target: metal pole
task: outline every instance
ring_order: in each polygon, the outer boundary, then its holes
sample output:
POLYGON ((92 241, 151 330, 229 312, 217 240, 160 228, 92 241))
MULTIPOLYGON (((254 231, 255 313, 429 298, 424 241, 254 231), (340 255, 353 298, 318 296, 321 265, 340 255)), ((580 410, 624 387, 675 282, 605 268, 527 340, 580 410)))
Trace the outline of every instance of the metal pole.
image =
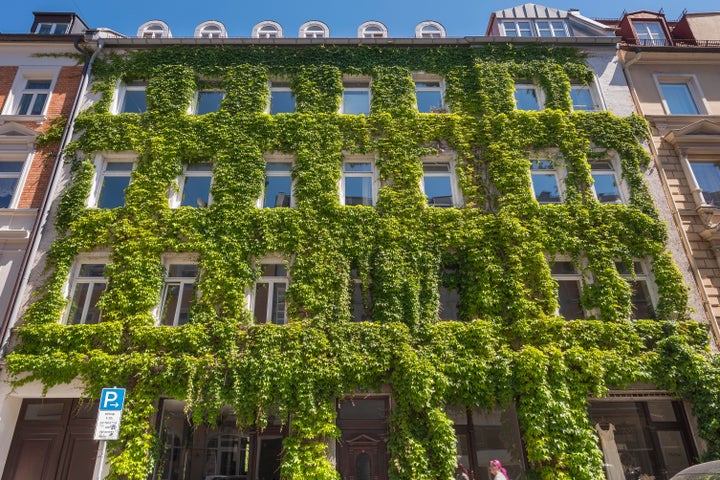
POLYGON ((107 441, 103 440, 101 442, 102 445, 101 454, 97 477, 97 480, 102 480, 103 478, 104 462, 105 464, 106 447, 107 441))

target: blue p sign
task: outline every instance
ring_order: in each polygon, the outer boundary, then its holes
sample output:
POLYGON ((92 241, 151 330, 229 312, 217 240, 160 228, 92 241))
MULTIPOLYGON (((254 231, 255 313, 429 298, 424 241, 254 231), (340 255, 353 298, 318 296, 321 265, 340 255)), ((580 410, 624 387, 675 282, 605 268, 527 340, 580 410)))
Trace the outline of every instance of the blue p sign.
POLYGON ((104 388, 101 394, 99 410, 102 411, 122 411, 124 404, 125 392, 125 388, 104 388))

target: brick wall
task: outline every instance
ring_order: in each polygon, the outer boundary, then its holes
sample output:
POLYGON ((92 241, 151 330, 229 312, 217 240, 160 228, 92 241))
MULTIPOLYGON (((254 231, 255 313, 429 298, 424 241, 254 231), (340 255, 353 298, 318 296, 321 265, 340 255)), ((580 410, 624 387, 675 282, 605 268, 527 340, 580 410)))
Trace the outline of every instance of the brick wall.
POLYGON ((4 106, 19 68, 15 66, 0 66, 0 109, 4 108, 4 106))

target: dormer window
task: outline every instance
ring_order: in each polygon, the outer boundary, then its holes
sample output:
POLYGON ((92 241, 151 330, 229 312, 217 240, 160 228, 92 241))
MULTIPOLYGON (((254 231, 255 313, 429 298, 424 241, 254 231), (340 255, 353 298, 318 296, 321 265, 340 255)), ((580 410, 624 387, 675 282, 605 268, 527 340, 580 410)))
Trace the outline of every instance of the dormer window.
POLYGON ((564 37, 568 36, 566 27, 565 22, 561 20, 547 21, 541 21, 537 20, 536 23, 537 30, 540 37, 564 37))
POLYGON ((38 23, 35 33, 43 35, 63 35, 67 33, 69 28, 69 23, 38 23))
POLYGON ((505 32, 505 36, 520 37, 526 37, 533 36, 533 32, 532 25, 530 21, 503 21, 502 24, 505 32))
POLYGON ((652 21, 633 21, 633 26, 636 32, 639 44, 644 45, 654 45, 661 46, 666 44, 666 37, 660 22, 652 21))
POLYGON ((358 38, 386 38, 388 35, 388 31, 385 25, 379 22, 364 22, 358 29, 358 38))
POLYGON ((252 34, 252 38, 282 38, 283 34, 282 31, 282 27, 278 23, 271 21, 266 21, 258 23, 254 26, 252 34))
POLYGON ((227 34, 226 30, 223 24, 219 22, 215 21, 207 21, 197 26, 195 30, 195 38, 226 38, 227 34))
POLYGON ((161 21, 150 21, 152 22, 147 22, 139 27, 137 34, 137 37, 144 38, 171 38, 172 36, 169 28, 167 24, 161 21))
POLYGON ((328 38, 330 35, 329 29, 327 25, 321 22, 314 21, 312 22, 307 22, 300 27, 299 32, 299 36, 302 38, 328 38))
POLYGON ((443 38, 447 35, 443 26, 437 22, 431 21, 425 21, 427 22, 422 22, 416 26, 415 34, 416 38, 443 38))
POLYGON ((556 20, 542 20, 502 21, 502 25, 506 36, 519 37, 565 37, 570 36, 569 30, 566 22, 561 19, 556 20))

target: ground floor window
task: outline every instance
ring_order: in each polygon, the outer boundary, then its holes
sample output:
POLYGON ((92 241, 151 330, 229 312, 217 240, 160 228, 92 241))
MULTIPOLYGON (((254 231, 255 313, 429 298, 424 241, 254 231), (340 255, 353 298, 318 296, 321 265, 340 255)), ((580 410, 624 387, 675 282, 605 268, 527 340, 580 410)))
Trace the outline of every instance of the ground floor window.
POLYGON ((692 441, 691 434, 683 404, 670 398, 664 399, 633 400, 621 399, 615 400, 611 398, 592 401, 589 408, 590 419, 597 432, 603 453, 607 478, 614 480, 666 480, 693 463, 697 462, 697 452, 692 441))

